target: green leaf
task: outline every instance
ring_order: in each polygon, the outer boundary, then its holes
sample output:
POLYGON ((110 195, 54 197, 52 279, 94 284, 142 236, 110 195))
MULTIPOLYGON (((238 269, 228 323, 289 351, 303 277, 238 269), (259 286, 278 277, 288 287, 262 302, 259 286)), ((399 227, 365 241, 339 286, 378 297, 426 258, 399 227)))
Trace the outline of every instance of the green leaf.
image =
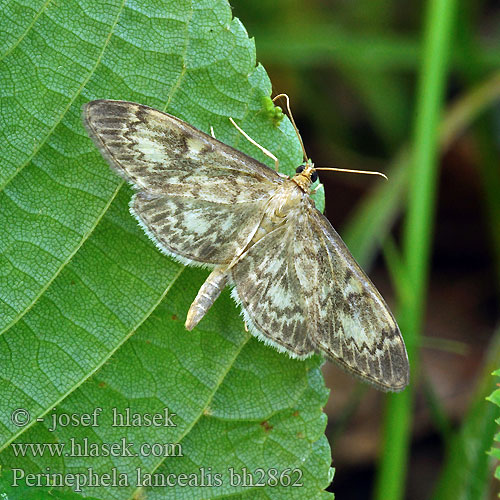
MULTIPOLYGON (((500 389, 496 389, 490 396, 486 398, 489 401, 500 407, 500 389)), ((493 446, 489 453, 498 460, 500 460, 500 449, 497 444, 497 446, 493 446)), ((495 477, 500 480, 500 465, 496 467, 495 473, 495 477)), ((495 443, 500 443, 500 432, 496 432, 494 439, 495 443)), ((497 377, 500 377, 500 369, 495 371, 491 374, 497 377)), ((500 426, 500 418, 495 419, 496 424, 500 426)))
POLYGON ((321 409, 327 398, 318 357, 302 363, 278 353, 248 335, 227 290, 193 333, 183 329, 185 315, 207 272, 185 268, 159 253, 127 211, 131 192, 110 170, 85 134, 80 117, 81 106, 90 99, 104 98, 133 100, 171 113, 208 132, 213 126, 217 138, 273 166, 273 162, 232 128, 228 118, 233 116, 247 133, 279 158, 281 171, 291 174, 302 159, 300 145, 288 119, 282 119, 265 104, 272 90, 265 69, 255 63, 255 46, 225 0, 119 1, 68 0, 63 2, 13 2, 0 11, 1 58, 0 63, 1 112, 0 227, 0 463, 6 472, 14 467, 36 475, 51 472, 67 479, 61 487, 51 478, 52 491, 65 492, 78 489, 67 478, 91 469, 99 479, 106 473, 124 474, 124 486, 113 488, 82 485, 81 492, 101 498, 125 498, 142 493, 136 482, 137 471, 162 477, 176 473, 177 483, 171 487, 146 488, 148 498, 214 498, 226 495, 244 498, 331 498, 324 490, 332 479, 330 451, 324 433, 326 418, 321 409), (270 480, 273 468, 286 479, 291 470, 298 469, 303 486, 230 486, 230 467, 235 471, 262 469, 270 480), (171 425, 112 427, 112 411, 163 415, 168 407, 171 425), (204 473, 221 474, 221 487, 181 487, 179 475, 204 473), (71 451, 71 441, 99 445, 99 456, 81 457, 71 451), (52 450, 21 448, 29 443, 65 445, 61 456, 52 450), (129 445, 137 455, 128 456, 124 448, 110 454, 110 443, 129 445), (96 407, 96 420, 87 425, 96 407), (62 424, 52 429, 54 419, 62 424))
POLYGON ((487 396, 491 393, 495 385, 491 375, 492 369, 500 364, 500 329, 497 328, 493 337, 486 350, 487 355, 479 374, 471 400, 462 419, 460 427, 448 441, 445 457, 444 464, 432 496, 433 500, 474 500, 488 497, 492 477, 493 465, 492 461, 487 454, 495 434, 498 430, 498 426, 494 421, 500 417, 500 408, 486 401, 487 396))

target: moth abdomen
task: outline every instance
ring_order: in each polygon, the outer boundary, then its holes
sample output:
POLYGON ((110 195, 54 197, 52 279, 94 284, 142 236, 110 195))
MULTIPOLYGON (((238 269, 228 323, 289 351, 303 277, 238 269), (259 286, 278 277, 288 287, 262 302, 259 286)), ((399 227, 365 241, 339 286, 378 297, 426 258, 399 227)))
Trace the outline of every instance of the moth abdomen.
POLYGON ((187 330, 192 330, 204 316, 218 297, 228 282, 228 276, 226 268, 218 268, 214 269, 200 289, 188 312, 185 326, 187 330))

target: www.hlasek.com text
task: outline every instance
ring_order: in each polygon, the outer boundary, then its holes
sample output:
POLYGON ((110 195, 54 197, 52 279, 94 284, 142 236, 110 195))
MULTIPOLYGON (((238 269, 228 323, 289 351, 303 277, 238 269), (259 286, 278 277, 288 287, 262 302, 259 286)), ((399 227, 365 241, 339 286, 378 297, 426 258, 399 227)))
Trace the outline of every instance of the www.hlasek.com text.
POLYGON ((13 454, 17 457, 104 457, 183 457, 183 452, 181 443, 175 442, 141 443, 135 446, 134 442, 130 442, 124 437, 115 442, 92 442, 89 438, 85 438, 78 440, 75 438, 70 438, 67 443, 63 442, 57 443, 11 443, 11 447, 13 454))

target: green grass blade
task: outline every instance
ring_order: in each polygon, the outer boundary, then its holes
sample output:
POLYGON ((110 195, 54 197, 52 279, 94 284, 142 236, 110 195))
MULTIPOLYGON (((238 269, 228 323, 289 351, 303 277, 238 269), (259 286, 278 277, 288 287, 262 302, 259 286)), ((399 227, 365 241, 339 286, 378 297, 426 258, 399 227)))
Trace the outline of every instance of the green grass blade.
MULTIPOLYGON (((417 106, 417 116, 414 136, 408 198, 408 212, 405 226, 404 243, 404 257, 407 268, 407 275, 413 288, 413 295, 401 303, 400 325, 406 341, 413 374, 418 373, 418 362, 416 349, 424 311, 436 183, 437 161, 439 150, 438 129, 448 65, 448 52, 456 1, 452 0, 438 0, 428 2, 422 65, 417 106)), ((413 391, 411 386, 401 394, 389 396, 386 411, 383 449, 377 481, 375 495, 378 500, 386 499, 397 500, 403 497, 405 480, 410 432, 413 391)))

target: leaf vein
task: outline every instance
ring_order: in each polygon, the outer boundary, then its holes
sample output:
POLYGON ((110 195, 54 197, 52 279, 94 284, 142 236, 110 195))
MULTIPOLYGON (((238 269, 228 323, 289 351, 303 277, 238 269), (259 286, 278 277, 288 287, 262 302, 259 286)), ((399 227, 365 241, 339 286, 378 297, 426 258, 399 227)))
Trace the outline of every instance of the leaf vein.
POLYGON ((124 7, 126 0, 122 0, 122 4, 105 41, 101 52, 98 57, 92 69, 76 91, 53 124, 47 132, 45 136, 33 150, 30 156, 13 172, 11 176, 8 176, 2 186, 0 186, 0 192, 16 177, 18 173, 24 169, 31 161, 41 148, 44 145, 60 123, 67 112, 73 104, 94 73, 101 61, 105 51, 109 43, 124 7))

